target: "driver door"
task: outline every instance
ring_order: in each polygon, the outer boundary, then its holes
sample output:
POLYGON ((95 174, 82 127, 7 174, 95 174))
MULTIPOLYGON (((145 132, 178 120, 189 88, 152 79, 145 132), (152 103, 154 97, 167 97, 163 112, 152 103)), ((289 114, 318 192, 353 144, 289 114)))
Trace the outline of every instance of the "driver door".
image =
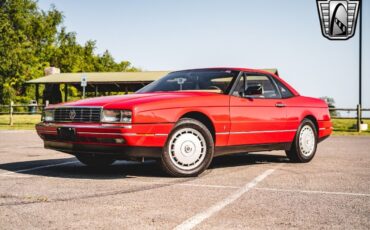
POLYGON ((284 102, 276 85, 271 76, 257 73, 244 73, 239 80, 233 93, 230 99, 230 120, 231 124, 229 140, 229 145, 245 145, 268 144, 283 142, 287 140, 285 133, 287 124, 286 119, 286 111, 284 102), (248 86, 252 86, 253 85, 262 85, 262 94, 258 95, 243 95, 248 86))

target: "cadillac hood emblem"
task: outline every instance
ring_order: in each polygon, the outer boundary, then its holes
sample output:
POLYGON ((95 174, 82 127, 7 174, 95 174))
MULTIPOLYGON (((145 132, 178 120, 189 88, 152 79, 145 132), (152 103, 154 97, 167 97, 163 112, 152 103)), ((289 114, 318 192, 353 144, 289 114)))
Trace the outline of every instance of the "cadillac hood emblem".
POLYGON ((74 120, 75 116, 76 118, 76 114, 75 110, 71 110, 69 113, 69 118, 72 120, 74 120))
POLYGON ((320 18, 321 28, 323 36, 331 40, 346 40, 354 36, 356 27, 357 17, 358 16, 360 0, 317 0, 318 13, 320 18))

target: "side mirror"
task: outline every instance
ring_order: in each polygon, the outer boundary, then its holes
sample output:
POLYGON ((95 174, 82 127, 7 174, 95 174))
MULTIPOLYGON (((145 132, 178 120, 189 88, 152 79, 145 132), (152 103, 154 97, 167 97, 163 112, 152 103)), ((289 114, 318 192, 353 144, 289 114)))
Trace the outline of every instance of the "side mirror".
POLYGON ((248 86, 244 93, 244 96, 259 96, 263 94, 263 88, 261 84, 255 84, 257 85, 252 85, 248 86))

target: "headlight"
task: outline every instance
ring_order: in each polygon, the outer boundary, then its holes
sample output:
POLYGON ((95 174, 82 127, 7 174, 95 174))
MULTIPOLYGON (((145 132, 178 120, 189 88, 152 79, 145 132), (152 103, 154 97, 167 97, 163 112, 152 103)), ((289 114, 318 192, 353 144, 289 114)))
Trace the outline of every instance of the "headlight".
POLYGON ((43 120, 45 122, 50 122, 54 121, 54 110, 44 110, 43 117, 42 121, 43 120))
POLYGON ((132 112, 128 110, 122 110, 121 113, 121 122, 126 123, 131 123, 132 121, 132 112))
POLYGON ((131 123, 132 119, 132 112, 128 110, 103 110, 101 120, 101 122, 114 123, 131 123))

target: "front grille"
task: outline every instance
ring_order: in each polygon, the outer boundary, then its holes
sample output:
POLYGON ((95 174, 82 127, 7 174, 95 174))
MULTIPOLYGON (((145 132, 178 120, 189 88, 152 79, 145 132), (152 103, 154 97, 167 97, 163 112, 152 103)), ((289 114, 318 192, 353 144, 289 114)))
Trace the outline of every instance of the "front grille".
POLYGON ((101 108, 87 107, 62 107, 60 108, 56 108, 54 111, 54 121, 57 122, 100 122, 101 118, 101 108))

